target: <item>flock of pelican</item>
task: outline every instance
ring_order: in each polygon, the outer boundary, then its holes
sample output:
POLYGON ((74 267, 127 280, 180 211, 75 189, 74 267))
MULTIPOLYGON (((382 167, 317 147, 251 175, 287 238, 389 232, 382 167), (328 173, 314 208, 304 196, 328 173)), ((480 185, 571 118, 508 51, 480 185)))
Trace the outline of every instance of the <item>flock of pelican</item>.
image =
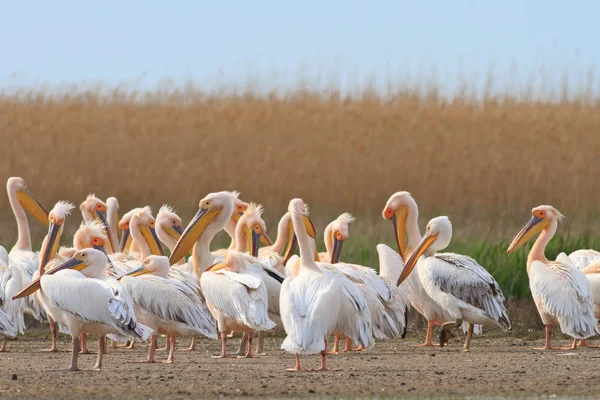
MULTIPOLYGON (((72 247, 61 246, 61 235, 75 205, 61 200, 48 213, 33 196, 22 178, 10 177, 7 183, 8 197, 18 225, 18 240, 9 253, 0 245, 0 332, 4 337, 1 351, 6 351, 7 340, 25 332, 24 312, 41 322, 48 322, 53 339, 49 351, 56 351, 58 331, 72 336, 71 370, 78 370, 78 354, 87 352, 87 335, 98 336, 98 356, 94 369, 101 370, 103 355, 119 343, 132 348, 136 342, 149 341, 148 357, 140 362, 154 363, 159 334, 167 337, 168 363, 173 363, 177 338, 191 338, 190 350, 194 349, 196 338, 206 337, 222 341, 219 357, 250 357, 264 353, 264 333, 283 331, 287 335, 280 348, 296 356, 294 371, 301 371, 300 355, 321 354, 321 371, 327 370, 326 355, 339 353, 339 341, 345 339, 345 351, 369 351, 378 339, 404 338, 407 330, 407 315, 411 305, 428 320, 426 340, 421 346, 447 345, 454 329, 461 328, 467 333, 463 351, 469 351, 472 336, 485 324, 509 330, 511 326, 501 288, 485 268, 468 256, 442 252, 452 240, 452 225, 445 215, 431 220, 422 235, 418 223, 418 206, 409 192, 395 192, 386 203, 381 216, 392 223, 398 251, 379 243, 379 270, 342 261, 342 245, 348 238, 353 217, 346 212, 329 224, 324 233, 326 252, 318 253, 315 242, 317 234, 303 199, 292 199, 278 226, 275 243, 268 237, 260 205, 239 200, 239 192, 212 192, 201 200, 196 214, 186 228, 172 206, 164 205, 154 219, 150 207, 135 208, 119 218, 119 203, 113 196, 104 201, 90 194, 80 206, 83 220, 73 238, 72 247), (49 228, 39 252, 33 252, 27 214, 49 228), (232 239, 228 249, 212 250, 210 242, 224 229, 232 239), (227 352, 227 339, 237 333, 243 334, 239 349, 233 356, 227 352), (432 343, 434 326, 439 326, 439 344, 432 343), (327 339, 332 334, 336 341, 329 352, 327 339), (163 245, 169 250, 170 257, 164 256, 163 245), (255 332, 258 344, 252 351, 255 332)), ((527 270, 533 297, 546 330, 545 350, 551 350, 551 330, 554 325, 575 339, 571 348, 585 344, 585 339, 600 332, 600 253, 589 249, 559 255, 556 261, 547 260, 543 250, 556 231, 562 215, 550 205, 533 208, 532 217, 510 245, 509 254, 540 233, 527 258, 527 270)))

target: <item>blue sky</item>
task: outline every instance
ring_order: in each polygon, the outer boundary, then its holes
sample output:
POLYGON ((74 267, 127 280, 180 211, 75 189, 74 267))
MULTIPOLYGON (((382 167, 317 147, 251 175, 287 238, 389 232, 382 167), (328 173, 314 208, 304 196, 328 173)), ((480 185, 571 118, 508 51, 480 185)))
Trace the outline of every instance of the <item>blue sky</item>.
POLYGON ((566 70, 571 82, 577 82, 589 67, 600 62, 600 1, 575 2, 530 0, 378 1, 275 0, 235 1, 32 1, 5 1, 0 2, 0 87, 7 88, 41 83, 94 82, 124 83, 152 87, 168 76, 177 83, 193 80, 202 85, 211 86, 246 83, 249 76, 258 78, 261 86, 294 84, 302 77, 318 82, 333 82, 342 88, 359 85, 368 77, 375 77, 377 86, 388 79, 426 82, 433 74, 443 87, 455 87, 462 73, 468 79, 482 80, 487 72, 493 71, 497 85, 510 84, 510 71, 517 71, 522 81, 533 72, 557 82, 566 70))

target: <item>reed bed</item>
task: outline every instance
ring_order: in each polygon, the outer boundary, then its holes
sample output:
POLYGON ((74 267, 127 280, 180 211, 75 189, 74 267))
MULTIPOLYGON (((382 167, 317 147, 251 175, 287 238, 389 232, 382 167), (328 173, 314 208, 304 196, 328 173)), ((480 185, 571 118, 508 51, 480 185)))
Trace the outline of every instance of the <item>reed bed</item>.
MULTIPOLYGON (((311 206, 318 230, 345 210, 358 216, 352 228, 353 245, 344 246, 350 259, 377 265, 375 243, 393 243, 391 226, 380 214, 387 198, 398 190, 410 190, 420 206, 422 227, 431 216, 449 215, 456 229, 453 248, 474 256, 502 280, 504 290, 518 297, 527 297, 522 252, 510 257, 503 254, 508 241, 528 219, 531 208, 540 204, 552 204, 569 218, 558 230, 565 237, 555 241, 556 251, 588 246, 600 248, 598 211, 600 164, 600 103, 589 96, 552 102, 514 96, 475 98, 466 93, 449 100, 436 95, 436 90, 425 92, 401 90, 383 96, 366 89, 361 95, 343 96, 336 91, 300 89, 286 93, 258 93, 251 90, 207 93, 196 87, 144 92, 111 86, 93 88, 75 86, 59 92, 42 89, 0 92, 0 131, 4 142, 0 149, 0 165, 4 180, 13 175, 24 177, 33 193, 49 209, 60 198, 79 204, 91 191, 103 198, 116 195, 123 211, 149 203, 156 211, 163 202, 174 204, 186 222, 193 213, 200 198, 210 191, 239 189, 244 200, 261 202, 266 208, 266 221, 273 231, 290 198, 301 197, 311 206)), ((16 228, 6 196, 0 197, 1 243, 10 248, 16 239, 16 228)), ((72 233, 79 224, 80 215, 69 220, 67 232, 72 233)), ((33 231, 39 243, 45 231, 38 226, 33 231)))

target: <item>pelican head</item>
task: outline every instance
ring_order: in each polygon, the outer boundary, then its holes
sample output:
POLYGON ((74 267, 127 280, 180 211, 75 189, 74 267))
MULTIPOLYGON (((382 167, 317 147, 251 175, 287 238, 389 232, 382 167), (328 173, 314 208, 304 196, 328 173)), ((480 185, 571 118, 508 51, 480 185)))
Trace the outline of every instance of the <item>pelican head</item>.
MULTIPOLYGON (((316 240, 316 230, 312 221, 309 217, 309 213, 310 211, 308 205, 306 205, 302 199, 296 198, 291 200, 288 206, 288 210, 292 218, 297 217, 301 218, 305 229, 307 234, 311 239, 316 240)), ((321 261, 317 251, 316 245, 314 249, 315 254, 314 259, 316 261, 321 261)), ((297 238, 294 233, 293 240, 293 247, 297 246, 297 238)), ((284 260, 287 264, 289 257, 284 260)), ((291 252, 290 255, 291 258, 291 252)))
POLYGON ((169 259, 171 266, 183 258, 188 251, 192 248, 195 243, 202 235, 210 224, 216 221, 223 224, 223 228, 233 212, 235 196, 226 191, 211 193, 204 198, 199 203, 199 209, 186 228, 177 242, 169 259))
POLYGON ((124 276, 129 276, 134 277, 146 274, 150 274, 162 277, 167 278, 170 267, 168 258, 165 256, 154 255, 150 255, 144 259, 141 266, 125 274, 118 278, 119 280, 124 276))
POLYGON ((183 232, 182 220, 176 213, 174 207, 165 203, 160 209, 157 215, 156 220, 156 227, 159 238, 163 233, 170 236, 177 241, 180 237, 183 232))
POLYGON ((382 213, 383 219, 391 220, 393 224, 394 234, 400 256, 405 259, 407 252, 407 245, 406 226, 409 213, 418 213, 418 206, 410 193, 405 191, 401 191, 392 195, 387 202, 382 213))
POLYGON ((48 212, 44 208, 33 196, 30 191, 29 191, 25 182, 21 177, 12 177, 7 180, 7 191, 9 194, 14 193, 22 207, 32 216, 41 223, 46 226, 49 226, 48 212))
POLYGON ((60 239, 66 217, 68 216, 74 207, 74 205, 65 201, 58 201, 50 212, 48 217, 49 223, 49 228, 47 236, 45 240, 46 242, 40 260, 40 272, 43 271, 49 260, 55 256, 58 251, 60 239))
POLYGON ((155 226, 156 228, 156 221, 152 215, 150 206, 144 207, 134 214, 130 222, 131 226, 137 225, 144 238, 145 242, 148 244, 151 254, 165 256, 160 242, 157 236, 155 226))
POLYGON ((52 268, 43 275, 39 277, 13 297, 13 300, 31 295, 36 291, 41 288, 41 279, 47 275, 51 275, 63 270, 69 269, 79 271, 87 277, 96 278, 100 276, 104 270, 107 262, 105 254, 98 250, 91 248, 87 249, 76 251, 74 255, 63 263, 52 268))
MULTIPOLYGON (((115 197, 110 197, 106 199, 106 203, 108 210, 114 210, 113 213, 112 218, 114 218, 113 222, 115 227, 116 227, 117 232, 113 232, 115 233, 117 238, 118 238, 122 235, 121 234, 119 226, 119 218, 118 214, 119 208, 119 203, 117 198, 115 197)), ((112 216, 108 215, 109 219, 112 216)))
POLYGON ((431 256, 437 251, 445 249, 450 243, 452 236, 452 226, 450 220, 445 216, 441 216, 433 219, 428 223, 424 236, 411 255, 406 264, 398 280, 397 285, 400 285, 411 273, 420 257, 424 254, 427 256, 431 256))
POLYGON ((268 245, 272 245, 273 243, 266 233, 266 226, 264 220, 262 219, 263 207, 264 206, 251 202, 244 213, 240 218, 238 222, 241 226, 244 233, 250 254, 257 258, 258 254, 258 250, 261 237, 265 237, 268 245))
POLYGON ((337 218, 337 219, 330 223, 326 229, 326 231, 332 238, 325 238, 333 244, 332 249, 331 263, 335 263, 339 262, 342 246, 343 242, 348 239, 349 235, 349 224, 353 222, 355 217, 348 213, 344 213, 337 218))
POLYGON ((141 210, 141 208, 135 208, 124 214, 120 221, 118 223, 119 228, 122 233, 120 237, 121 239, 119 250, 121 252, 129 251, 131 246, 132 242, 129 229, 131 219, 135 213, 141 210))
POLYGON ((110 231, 110 227, 108 223, 107 217, 107 213, 108 207, 106 203, 97 197, 93 194, 89 194, 85 201, 80 204, 80 209, 83 215, 85 220, 94 219, 98 221, 103 224, 107 233, 108 241, 113 252, 117 251, 116 243, 112 243, 112 236, 110 231))
POLYGON ((90 221, 83 221, 73 238, 74 246, 77 250, 82 250, 88 248, 93 248, 105 252, 104 247, 108 239, 107 238, 105 229, 103 224, 95 220, 90 221))
POLYGON ((548 205, 542 205, 532 209, 532 217, 528 222, 521 230, 514 239, 507 250, 507 254, 509 254, 522 246, 533 237, 549 226, 551 223, 560 221, 565 217, 555 208, 548 205))

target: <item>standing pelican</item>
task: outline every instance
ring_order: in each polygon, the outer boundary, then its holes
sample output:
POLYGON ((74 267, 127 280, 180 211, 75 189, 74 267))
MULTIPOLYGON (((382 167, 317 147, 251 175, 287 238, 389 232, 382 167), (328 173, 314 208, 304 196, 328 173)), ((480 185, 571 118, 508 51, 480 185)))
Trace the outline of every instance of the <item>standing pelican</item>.
POLYGON ((545 248, 556 232, 558 224, 564 217, 558 210, 551 206, 543 205, 532 209, 532 217, 525 227, 519 232, 507 250, 507 254, 513 252, 537 234, 541 233, 530 250, 527 260, 527 272, 529 277, 531 293, 545 328, 546 337, 545 346, 539 350, 555 350, 551 345, 552 325, 558 325, 563 333, 575 338, 573 344, 569 349, 576 349, 576 339, 584 339, 593 335, 599 333, 598 322, 594 315, 594 298, 591 286, 584 273, 576 268, 568 256, 564 253, 559 254, 556 261, 549 261, 545 255, 545 248))
MULTIPOLYGON (((32 280, 33 273, 38 270, 39 262, 39 254, 32 251, 30 230, 25 210, 32 216, 46 227, 49 226, 48 217, 48 213, 32 195, 23 179, 19 177, 12 177, 7 180, 7 190, 9 201, 17 222, 18 230, 18 240, 11 250, 8 256, 10 265, 14 265, 18 269, 21 274, 23 285, 29 284, 32 280)), ((35 297, 29 297, 26 302, 26 311, 32 315, 35 319, 41 322, 46 321, 46 316, 41 306, 35 297)))
POLYGON ((67 327, 72 337, 73 348, 70 371, 78 371, 77 359, 79 348, 80 334, 85 333, 99 336, 99 348, 97 362, 93 370, 101 370, 106 335, 112 334, 146 340, 151 332, 149 328, 136 322, 131 301, 123 287, 114 278, 97 279, 102 275, 107 263, 105 254, 95 249, 86 249, 75 253, 74 257, 51 269, 20 292, 15 298, 27 296, 40 289, 42 302, 54 320, 67 327))
POLYGON ((468 352, 473 332, 474 324, 489 325, 496 325, 504 329, 510 329, 510 324, 502 292, 499 286, 492 276, 472 258, 456 254, 437 254, 437 251, 445 249, 449 245, 452 235, 452 225, 447 217, 438 217, 433 219, 428 223, 425 235, 408 260, 403 271, 398 280, 398 286, 407 278, 416 265, 417 267, 421 284, 431 299, 435 301, 453 320, 443 324, 440 331, 440 346, 448 340, 448 330, 462 325, 463 320, 468 322, 468 332, 463 351, 468 352))
POLYGON ((143 262, 141 267, 128 273, 121 279, 121 283, 131 295, 138 321, 139 321, 153 330, 148 358, 145 362, 153 363, 158 333, 168 335, 171 341, 169 357, 166 362, 171 364, 174 360, 175 342, 175 336, 205 336, 217 340, 215 321, 202 305, 203 301, 196 292, 177 280, 169 279, 169 263, 167 257, 151 255, 147 257, 143 262))
POLYGON ((295 355, 296 359, 295 367, 288 370, 293 371, 303 370, 300 364, 300 355, 321 352, 321 365, 320 372, 328 370, 326 363, 327 349, 327 337, 336 327, 340 315, 342 292, 342 285, 338 277, 317 265, 313 259, 314 255, 314 246, 307 230, 307 225, 313 230, 312 225, 306 213, 304 202, 300 199, 292 199, 289 205, 289 210, 300 250, 300 260, 294 274, 286 278, 282 286, 280 300, 281 317, 287 337, 282 344, 281 348, 295 355))
MULTIPOLYGON (((272 329, 275 325, 267 316, 268 298, 266 285, 258 274, 247 270, 248 266, 241 254, 230 250, 225 259, 218 257, 210 251, 210 244, 215 235, 224 229, 234 210, 235 197, 229 192, 210 193, 200 202, 198 211, 183 233, 170 257, 170 261, 172 265, 178 261, 193 247, 192 260, 195 275, 200 282, 208 306, 218 325, 221 336, 222 349, 219 357, 227 357, 226 345, 227 331, 252 332, 272 329)), ((251 338, 247 356, 251 356, 251 338)))
MULTIPOLYGON (((319 254, 321 261, 330 262, 340 271, 356 283, 366 299, 369 306, 374 336, 380 339, 389 339, 406 336, 406 317, 410 306, 408 288, 404 285, 400 286, 396 285, 397 279, 403 267, 403 262, 396 252, 396 261, 392 262, 393 258, 388 254, 382 256, 383 249, 378 247, 380 254, 380 276, 371 268, 355 264, 340 262, 342 244, 349 238, 349 224, 354 221, 354 217, 348 213, 344 213, 326 227, 324 234, 324 240, 327 252, 319 254), (397 271, 394 275, 396 280, 386 279, 386 275, 394 266, 397 271)), ((336 337, 332 353, 337 354, 339 346, 339 337, 336 337)), ((351 341, 347 338, 345 351, 351 351, 351 341)), ((361 346, 357 350, 365 349, 361 346)))

